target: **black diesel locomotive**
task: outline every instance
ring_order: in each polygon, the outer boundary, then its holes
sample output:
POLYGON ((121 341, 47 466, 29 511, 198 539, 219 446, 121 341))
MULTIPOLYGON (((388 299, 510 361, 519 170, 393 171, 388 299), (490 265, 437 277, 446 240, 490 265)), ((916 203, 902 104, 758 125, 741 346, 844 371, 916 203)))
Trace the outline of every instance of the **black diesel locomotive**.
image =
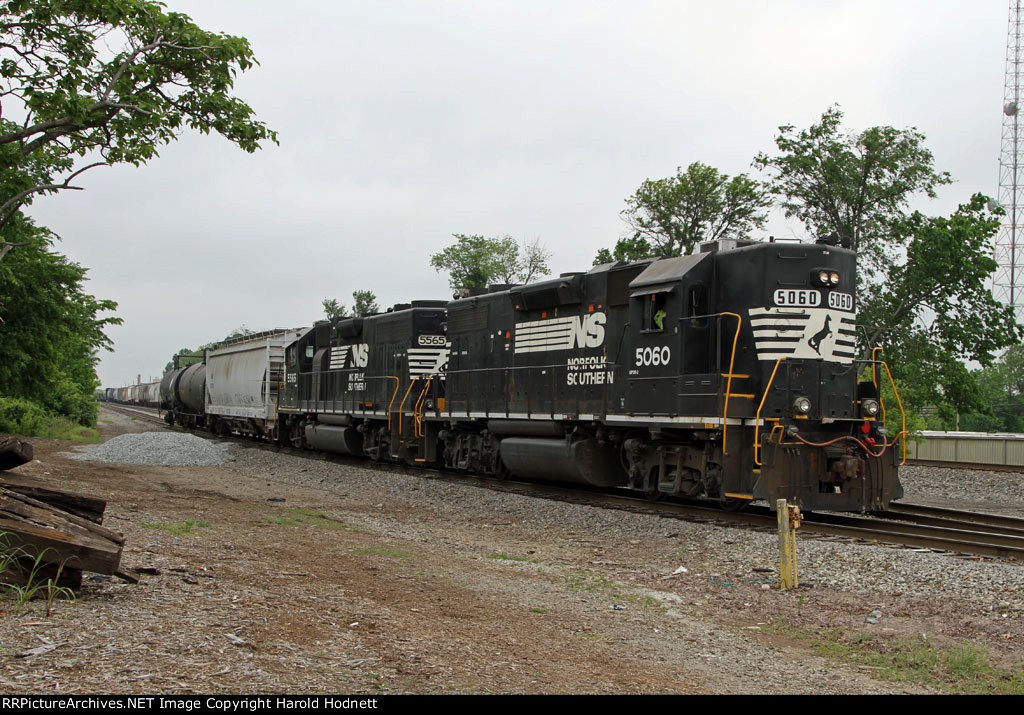
POLYGON ((856 255, 836 245, 723 241, 706 245, 695 255, 634 263, 619 263, 524 286, 505 286, 454 301, 419 301, 373 316, 320 322, 310 329, 258 336, 245 344, 207 352, 205 418, 198 409, 201 367, 183 368, 166 376, 165 405, 176 420, 255 434, 297 446, 499 476, 507 475, 639 490, 651 496, 670 495, 716 500, 731 506, 783 497, 807 510, 879 511, 903 494, 898 479, 899 445, 884 432, 878 386, 887 373, 883 363, 857 359, 855 352, 856 255), (218 360, 244 359, 256 388, 246 397, 210 400, 218 360))

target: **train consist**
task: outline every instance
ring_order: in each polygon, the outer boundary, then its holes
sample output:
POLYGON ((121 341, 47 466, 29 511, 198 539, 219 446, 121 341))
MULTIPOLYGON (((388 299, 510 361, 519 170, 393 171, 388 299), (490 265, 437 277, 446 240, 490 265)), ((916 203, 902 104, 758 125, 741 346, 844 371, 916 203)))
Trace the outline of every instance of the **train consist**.
POLYGON ((813 244, 722 241, 702 246, 698 254, 636 263, 617 263, 524 286, 504 286, 454 301, 416 301, 373 316, 317 322, 312 328, 274 331, 222 344, 206 353, 205 361, 170 371, 159 384, 159 399, 169 421, 222 433, 248 434, 294 446, 502 477, 506 475, 636 490, 653 497, 668 495, 715 500, 729 506, 785 498, 807 510, 875 511, 903 495, 898 479, 899 438, 886 435, 878 386, 888 373, 883 363, 855 356, 856 254, 826 241, 813 244))

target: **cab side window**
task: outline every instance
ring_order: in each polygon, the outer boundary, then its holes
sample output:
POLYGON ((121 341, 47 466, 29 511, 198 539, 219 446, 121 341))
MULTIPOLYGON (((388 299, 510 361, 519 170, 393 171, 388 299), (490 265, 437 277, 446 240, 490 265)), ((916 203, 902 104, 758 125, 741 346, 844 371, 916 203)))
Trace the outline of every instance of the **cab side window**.
POLYGON ((644 331, 664 331, 666 324, 667 293, 652 293, 644 301, 644 331))

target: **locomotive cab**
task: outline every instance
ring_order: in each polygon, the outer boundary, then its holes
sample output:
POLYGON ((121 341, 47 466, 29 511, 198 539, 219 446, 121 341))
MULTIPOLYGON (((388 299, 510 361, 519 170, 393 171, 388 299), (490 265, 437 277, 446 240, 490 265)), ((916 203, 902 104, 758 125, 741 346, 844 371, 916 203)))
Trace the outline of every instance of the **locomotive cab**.
POLYGON ((858 381, 867 363, 856 359, 856 253, 831 245, 767 243, 722 253, 719 260, 719 310, 743 312, 750 329, 741 334, 737 356, 738 372, 754 374, 755 414, 746 416, 753 426, 751 495, 773 503, 783 497, 808 509, 879 510, 903 495, 896 478, 897 452, 888 448, 884 429, 880 429, 876 383, 858 381))

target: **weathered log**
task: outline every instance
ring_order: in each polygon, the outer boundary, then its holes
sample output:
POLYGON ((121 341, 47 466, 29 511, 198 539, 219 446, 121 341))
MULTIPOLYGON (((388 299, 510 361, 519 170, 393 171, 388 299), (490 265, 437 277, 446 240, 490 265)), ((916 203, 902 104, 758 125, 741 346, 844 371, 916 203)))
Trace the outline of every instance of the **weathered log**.
POLYGON ((124 539, 121 535, 86 519, 62 511, 32 498, 0 488, 0 533, 8 534, 6 547, 21 549, 22 554, 31 558, 39 558, 43 563, 62 564, 66 567, 112 575, 118 571, 124 539))
POLYGON ((11 469, 29 462, 33 459, 34 452, 31 444, 13 437, 0 439, 0 471, 11 469))
POLYGON ((98 524, 102 523, 107 500, 61 489, 50 483, 31 476, 10 472, 0 475, 0 487, 29 497, 98 524))

